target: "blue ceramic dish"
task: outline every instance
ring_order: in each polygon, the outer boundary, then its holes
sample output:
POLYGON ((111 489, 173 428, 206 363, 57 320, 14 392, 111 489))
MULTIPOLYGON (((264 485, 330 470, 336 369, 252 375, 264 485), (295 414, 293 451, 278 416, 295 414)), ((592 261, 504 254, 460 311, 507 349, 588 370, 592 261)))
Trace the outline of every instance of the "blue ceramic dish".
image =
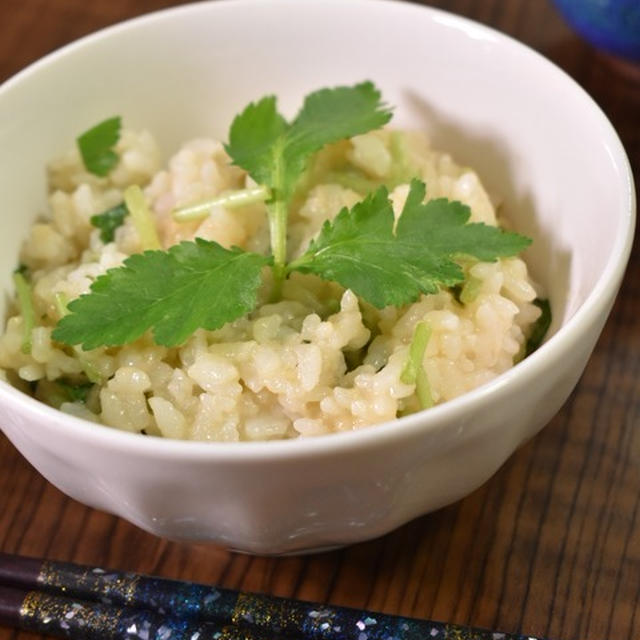
POLYGON ((611 53, 625 57, 635 61, 640 61, 640 0, 554 0, 555 4, 570 24, 584 37, 595 46, 611 53))

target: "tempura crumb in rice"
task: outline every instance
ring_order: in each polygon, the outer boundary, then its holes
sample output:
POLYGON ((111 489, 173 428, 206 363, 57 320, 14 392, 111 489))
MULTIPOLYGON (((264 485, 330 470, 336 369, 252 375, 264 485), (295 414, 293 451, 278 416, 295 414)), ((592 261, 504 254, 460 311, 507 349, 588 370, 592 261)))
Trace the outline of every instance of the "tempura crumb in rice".
MULTIPOLYGON (((124 130, 117 147, 121 162, 105 179, 88 174, 76 149, 50 163, 50 219, 34 224, 19 257, 30 273, 37 321, 30 355, 21 351, 23 319, 13 308, 0 343, 0 375, 35 386, 35 396, 48 401, 49 384, 58 380, 94 383, 84 401, 59 403, 62 411, 127 431, 180 439, 227 441, 276 439, 312 436, 357 429, 420 409, 413 384, 402 383, 401 375, 417 323, 426 322, 431 330, 423 362, 434 404, 448 401, 490 380, 510 368, 523 352, 528 333, 541 311, 533 302, 538 295, 522 258, 462 263, 470 289, 463 303, 456 292, 444 290, 401 308, 375 309, 335 283, 295 272, 284 283, 280 303, 262 302, 254 312, 215 331, 197 330, 181 347, 159 347, 146 335, 130 345, 84 351, 53 342, 50 335, 61 314, 56 294, 69 301, 87 292, 95 279, 142 249, 130 217, 116 230, 114 241, 105 244, 89 219, 122 201, 124 188, 133 183, 144 186, 163 247, 198 237, 265 253, 270 237, 263 203, 232 210, 216 207, 203 222, 176 223, 171 210, 252 184, 244 172, 230 163, 221 143, 203 138, 186 143, 162 170, 158 148, 150 133, 124 130)), ((329 146, 317 155, 294 202, 289 231, 290 256, 300 255, 325 221, 363 198, 366 181, 392 183, 390 196, 397 218, 410 188, 397 163, 397 144, 403 144, 403 160, 427 185, 427 198, 445 197, 469 205, 472 221, 496 225, 496 211, 475 172, 457 165, 449 155, 432 150, 423 135, 381 130, 329 146)))

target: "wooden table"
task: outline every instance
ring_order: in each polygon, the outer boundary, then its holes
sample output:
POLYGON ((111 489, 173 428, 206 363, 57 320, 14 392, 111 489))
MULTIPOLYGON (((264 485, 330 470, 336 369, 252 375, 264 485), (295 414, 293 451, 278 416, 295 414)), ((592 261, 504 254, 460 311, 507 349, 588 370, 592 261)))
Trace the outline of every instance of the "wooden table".
MULTIPOLYGON (((465 500, 417 520, 380 539, 338 551, 309 557, 265 558, 233 554, 214 546, 191 546, 158 539, 113 516, 84 507, 61 494, 30 468, 4 437, 0 435, 0 550, 107 566, 287 596, 532 634, 563 640, 631 640, 640 638, 640 323, 640 260, 636 249, 615 308, 578 387, 560 413, 537 438, 519 450, 491 480, 465 500)), ((430 3, 491 25, 531 45, 567 71, 593 96, 616 126, 634 166, 636 181, 640 176, 640 67, 625 66, 596 51, 572 33, 547 0, 444 0, 430 3)), ((0 81, 66 42, 125 18, 179 3, 166 0, 3 0, 0 4, 0 81)), ((31 637, 0 628, 0 640, 31 637)))

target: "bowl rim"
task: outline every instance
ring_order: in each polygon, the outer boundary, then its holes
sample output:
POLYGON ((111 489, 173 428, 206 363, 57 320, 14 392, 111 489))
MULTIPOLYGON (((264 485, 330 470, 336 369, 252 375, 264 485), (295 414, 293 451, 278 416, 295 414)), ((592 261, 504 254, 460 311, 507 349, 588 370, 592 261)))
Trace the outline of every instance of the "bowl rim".
MULTIPOLYGON (((491 27, 441 9, 395 0, 349 0, 350 5, 383 6, 385 10, 415 12, 447 26, 456 28, 473 37, 500 43, 517 50, 561 80, 577 95, 601 122, 607 137, 607 150, 620 176, 620 187, 624 189, 624 209, 612 251, 594 287, 572 316, 532 354, 494 379, 443 404, 402 417, 350 431, 284 440, 224 442, 214 441, 189 441, 141 435, 85 420, 57 410, 22 392, 0 379, 0 403, 11 405, 28 418, 37 418, 64 437, 104 447, 165 459, 177 457, 209 461, 225 460, 264 461, 294 457, 298 459, 336 453, 345 450, 383 446, 390 441, 432 431, 466 416, 475 408, 486 405, 513 387, 529 384, 549 366, 558 361, 581 339, 581 335, 604 314, 624 275, 634 238, 636 201, 632 170, 622 144, 614 128, 600 107, 578 83, 554 63, 524 43, 491 27)), ((0 85, 0 96, 26 78, 78 50, 143 24, 170 20, 174 15, 226 10, 233 6, 262 5, 301 6, 300 0, 209 0, 153 11, 103 28, 73 41, 29 64, 0 85)), ((344 0, 306 0, 305 5, 330 5, 334 8, 347 6, 344 0)))

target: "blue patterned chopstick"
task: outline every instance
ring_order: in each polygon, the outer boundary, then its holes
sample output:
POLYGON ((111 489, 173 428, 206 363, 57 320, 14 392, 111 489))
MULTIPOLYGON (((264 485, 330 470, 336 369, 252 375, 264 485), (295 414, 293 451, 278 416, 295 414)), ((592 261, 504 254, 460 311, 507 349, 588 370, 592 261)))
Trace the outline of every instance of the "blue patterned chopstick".
MULTIPOLYGON (((141 610, 146 615, 166 616, 183 624, 212 623, 230 626, 233 633, 238 629, 249 629, 268 638, 283 636, 306 640, 542 640, 529 635, 511 634, 373 612, 235 591, 198 584, 89 567, 68 563, 38 560, 0 553, 0 582, 74 598, 141 610)), ((179 637, 191 640, 205 640, 205 629, 196 636, 126 636, 147 640, 175 640, 179 637)), ((210 638, 224 640, 214 633, 210 638)))

